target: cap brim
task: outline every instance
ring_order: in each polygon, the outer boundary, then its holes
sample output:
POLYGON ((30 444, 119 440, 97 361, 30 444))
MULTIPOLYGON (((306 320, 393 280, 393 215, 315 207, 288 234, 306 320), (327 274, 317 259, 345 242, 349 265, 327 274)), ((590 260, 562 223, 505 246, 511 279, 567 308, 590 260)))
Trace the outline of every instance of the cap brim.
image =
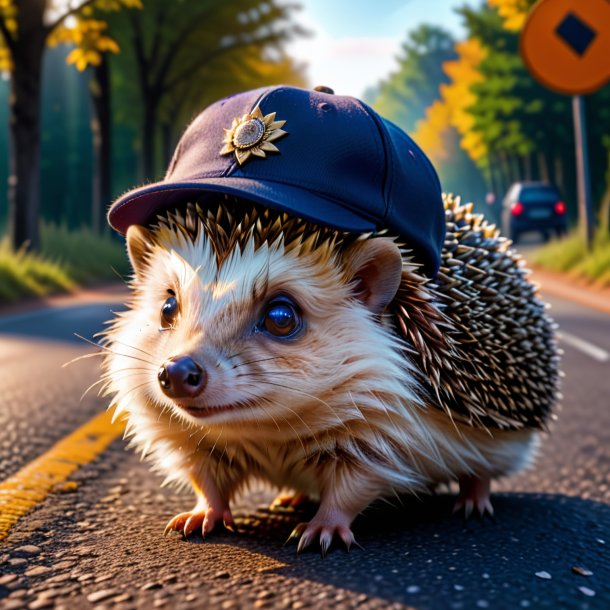
POLYGON ((287 212, 312 222, 351 232, 363 233, 376 230, 376 223, 345 208, 337 202, 297 187, 267 180, 263 181, 249 178, 231 177, 213 177, 184 182, 161 182, 138 188, 128 192, 116 200, 108 212, 108 221, 113 228, 124 235, 130 225, 137 224, 144 225, 153 221, 157 215, 167 209, 195 198, 200 194, 213 192, 235 196, 279 210, 287 212))

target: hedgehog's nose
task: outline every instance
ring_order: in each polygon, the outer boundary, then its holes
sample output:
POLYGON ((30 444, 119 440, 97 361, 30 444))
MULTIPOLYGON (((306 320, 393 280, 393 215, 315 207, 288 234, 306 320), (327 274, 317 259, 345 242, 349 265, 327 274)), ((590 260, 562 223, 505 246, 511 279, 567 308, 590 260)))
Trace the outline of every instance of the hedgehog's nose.
POLYGON ((162 390, 168 397, 175 398, 190 398, 195 397, 201 393, 205 387, 207 382, 207 375, 204 369, 189 356, 178 356, 168 359, 160 368, 158 374, 158 380, 162 390))

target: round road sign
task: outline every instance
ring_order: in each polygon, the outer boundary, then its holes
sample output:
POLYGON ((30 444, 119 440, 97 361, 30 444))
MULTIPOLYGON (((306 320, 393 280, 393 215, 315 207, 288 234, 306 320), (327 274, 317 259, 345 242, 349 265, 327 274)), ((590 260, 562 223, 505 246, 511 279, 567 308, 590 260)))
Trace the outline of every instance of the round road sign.
POLYGON ((520 45, 521 54, 526 65, 534 77, 545 86, 558 92, 573 95, 579 95, 594 92, 610 80, 610 0, 540 0, 532 9, 527 19, 521 36, 520 45))

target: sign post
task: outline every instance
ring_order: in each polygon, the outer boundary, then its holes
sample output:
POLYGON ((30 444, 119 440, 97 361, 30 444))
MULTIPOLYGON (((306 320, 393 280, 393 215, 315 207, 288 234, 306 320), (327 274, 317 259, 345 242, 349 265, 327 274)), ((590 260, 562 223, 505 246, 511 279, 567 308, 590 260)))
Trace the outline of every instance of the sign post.
POLYGON ((573 115, 575 139, 575 151, 577 171, 578 195, 579 217, 581 223, 581 227, 588 247, 590 250, 593 239, 593 209, 591 192, 588 153, 586 124, 583 97, 576 95, 572 97, 573 107, 573 115))
POLYGON ((594 92, 610 80, 610 0, 539 0, 528 15, 520 40, 520 49, 523 60, 533 77, 548 88, 561 93, 573 96, 573 111, 578 187, 578 210, 579 220, 588 247, 591 248, 593 233, 593 210, 590 184, 584 103, 582 95, 594 92))

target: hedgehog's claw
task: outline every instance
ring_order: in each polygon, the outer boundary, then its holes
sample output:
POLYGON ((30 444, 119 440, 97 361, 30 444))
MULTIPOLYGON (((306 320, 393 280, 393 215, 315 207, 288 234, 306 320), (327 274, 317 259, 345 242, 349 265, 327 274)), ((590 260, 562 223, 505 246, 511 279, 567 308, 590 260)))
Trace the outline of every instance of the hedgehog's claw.
POLYGON ((285 546, 291 543, 292 541, 300 538, 308 523, 299 523, 293 530, 283 545, 285 546))
POLYGON ((164 531, 164 536, 166 536, 172 531, 182 532, 185 524, 187 520, 191 517, 191 513, 185 512, 174 516, 167 524, 164 531))
POLYGON ((460 491, 459 496, 454 506, 453 513, 463 512, 465 519, 468 519, 475 511, 481 518, 487 514, 492 517, 494 516, 494 510, 490 500, 490 477, 483 477, 467 476, 459 478, 460 491))
POLYGON ((234 525, 232 515, 229 509, 222 511, 217 511, 211 508, 203 507, 199 504, 191 511, 178 514, 169 521, 165 529, 164 534, 165 535, 172 531, 180 532, 185 538, 200 528, 202 536, 210 533, 221 520, 226 528, 233 531, 234 525))
POLYGON ((352 545, 362 548, 356 541, 354 536, 350 528, 342 524, 330 523, 319 521, 314 517, 313 521, 298 524, 288 538, 286 544, 298 538, 297 553, 301 553, 313 544, 317 539, 322 557, 326 556, 336 535, 342 541, 348 552, 352 545))

